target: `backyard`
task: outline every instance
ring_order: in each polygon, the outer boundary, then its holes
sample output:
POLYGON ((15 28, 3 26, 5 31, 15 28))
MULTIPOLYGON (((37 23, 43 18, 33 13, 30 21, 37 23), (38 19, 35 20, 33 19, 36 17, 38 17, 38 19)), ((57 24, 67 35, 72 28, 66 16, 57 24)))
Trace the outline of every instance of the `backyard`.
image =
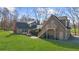
POLYGON ((71 40, 50 40, 46 39, 34 38, 36 39, 27 36, 25 35, 21 35, 13 34, 12 31, 6 31, 0 30, 0 50, 3 51, 1 50, 6 51, 53 51, 58 50, 56 51, 60 51, 64 50, 62 51, 66 50, 70 51, 68 50, 79 50, 79 40, 77 39, 72 40, 74 39, 71 40))

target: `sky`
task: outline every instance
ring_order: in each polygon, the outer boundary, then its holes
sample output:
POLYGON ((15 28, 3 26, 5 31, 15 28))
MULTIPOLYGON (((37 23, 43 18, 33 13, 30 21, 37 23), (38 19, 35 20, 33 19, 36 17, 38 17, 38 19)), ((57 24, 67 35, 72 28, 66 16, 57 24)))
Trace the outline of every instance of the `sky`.
MULTIPOLYGON (((15 8, 13 7, 11 8, 11 7, 7 7, 9 11, 11 11, 11 12, 15 10, 18 12, 19 15, 28 15, 28 14, 34 16, 34 12, 33 9, 34 9, 34 7, 17 7, 15 8)), ((57 7, 55 8, 55 7, 52 7, 52 8, 51 7, 47 7, 49 10, 48 10, 48 13, 53 14, 58 12, 56 10, 59 9, 59 7, 58 8, 57 7)), ((60 7, 60 8, 62 8, 60 7)))
MULTIPOLYGON (((15 11, 16 10, 19 16, 17 17, 20 18, 22 17, 20 16, 26 15, 27 16, 28 15, 32 17, 33 18, 35 18, 34 8, 37 8, 35 7, 15 7, 17 8, 13 7, 7 7, 7 9, 11 12, 15 11)), ((60 8, 58 7, 59 8, 51 7, 47 7, 48 9, 47 13, 50 14, 54 14, 59 12, 55 11, 60 8)), ((41 21, 46 17, 40 17, 39 20, 41 21)), ((40 10, 40 8, 37 9, 40 10)), ((43 10, 43 9, 42 8, 42 10, 43 10)))
MULTIPOLYGON (((11 13, 15 11, 16 10, 18 14, 18 18, 20 18, 24 15, 28 16, 28 14, 31 18, 35 18, 34 8, 38 8, 38 9, 40 12, 40 8, 36 7, 6 7, 11 13)), ((58 16, 67 16, 64 14, 69 12, 66 11, 69 11, 65 8, 67 7, 45 7, 48 9, 47 14, 50 15, 52 14, 58 16), (59 11, 60 9, 60 13, 59 11), (66 13, 64 13, 64 12, 65 12, 66 13)), ((41 16, 43 17, 39 17, 40 22, 41 21, 45 19, 45 17, 41 16)), ((46 11, 42 9, 41 9, 41 10, 46 11)))
MULTIPOLYGON (((29 7, 31 8, 27 7, 17 7, 19 8, 14 8, 18 11, 19 15, 19 19, 22 15, 29 15, 33 18, 35 18, 35 14, 33 10, 34 10, 34 7, 29 7)), ((63 13, 67 11, 66 9, 64 8, 66 7, 47 7, 48 9, 47 14, 49 15, 54 14, 52 15, 63 16, 67 16, 63 13), (59 9, 60 11, 60 12, 58 11, 59 9), (62 10, 60 10, 60 9, 61 9, 62 10)), ((45 17, 42 17, 38 19, 41 21, 44 20, 45 17)), ((38 9, 39 9, 39 8, 38 7, 38 9)), ((67 13, 68 13, 69 12, 67 12, 67 13)))

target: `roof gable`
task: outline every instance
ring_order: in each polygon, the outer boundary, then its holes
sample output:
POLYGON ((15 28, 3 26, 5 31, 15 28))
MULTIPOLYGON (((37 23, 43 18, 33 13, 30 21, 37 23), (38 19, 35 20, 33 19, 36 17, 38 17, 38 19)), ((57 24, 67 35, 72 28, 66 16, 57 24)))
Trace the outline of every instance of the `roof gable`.
POLYGON ((51 15, 48 20, 49 21, 55 20, 56 21, 61 25, 59 26, 61 26, 65 29, 66 28, 63 24, 58 18, 59 17, 54 16, 56 15, 51 15), (52 19, 53 20, 51 20, 51 19, 52 19))

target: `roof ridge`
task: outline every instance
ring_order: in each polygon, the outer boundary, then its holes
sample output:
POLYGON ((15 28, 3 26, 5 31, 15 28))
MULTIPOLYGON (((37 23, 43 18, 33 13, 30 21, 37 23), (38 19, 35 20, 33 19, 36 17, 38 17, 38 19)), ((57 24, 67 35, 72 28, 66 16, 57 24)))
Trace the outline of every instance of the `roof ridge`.
POLYGON ((66 28, 58 18, 59 17, 57 17, 54 15, 52 15, 58 19, 57 21, 65 28, 66 28))

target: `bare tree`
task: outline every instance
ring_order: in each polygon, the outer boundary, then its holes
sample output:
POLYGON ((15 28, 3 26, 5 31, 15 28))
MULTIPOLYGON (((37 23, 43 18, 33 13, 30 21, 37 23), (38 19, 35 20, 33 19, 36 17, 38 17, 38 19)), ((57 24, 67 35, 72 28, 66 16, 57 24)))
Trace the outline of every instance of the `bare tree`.
POLYGON ((33 11, 35 15, 35 17, 38 21, 38 15, 37 8, 33 8, 33 11))
POLYGON ((12 26, 13 24, 13 30, 15 34, 16 32, 16 23, 18 20, 18 12, 15 10, 13 13, 13 21, 12 26))
POLYGON ((2 12, 2 27, 4 30, 8 30, 8 24, 9 16, 8 18, 9 12, 10 11, 6 8, 3 8, 1 14, 2 12))
POLYGON ((47 8, 39 7, 41 8, 35 8, 33 9, 35 16, 36 19, 41 21, 40 22, 40 23, 44 20, 42 19, 47 19, 47 8))
POLYGON ((77 21, 77 23, 78 33, 79 35, 79 8, 78 7, 74 7, 71 9, 73 9, 75 17, 76 17, 77 21))
POLYGON ((21 22, 27 22, 27 20, 26 15, 22 15, 22 17, 20 19, 21 22))
POLYGON ((76 22, 74 11, 72 7, 68 7, 65 9, 69 12, 67 14, 65 11, 65 13, 69 18, 70 20, 71 18, 71 22, 72 21, 75 34, 76 36, 76 27, 75 20, 76 22))
POLYGON ((1 28, 1 20, 2 16, 1 15, 2 15, 1 11, 1 7, 0 9, 0 30, 1 28))

